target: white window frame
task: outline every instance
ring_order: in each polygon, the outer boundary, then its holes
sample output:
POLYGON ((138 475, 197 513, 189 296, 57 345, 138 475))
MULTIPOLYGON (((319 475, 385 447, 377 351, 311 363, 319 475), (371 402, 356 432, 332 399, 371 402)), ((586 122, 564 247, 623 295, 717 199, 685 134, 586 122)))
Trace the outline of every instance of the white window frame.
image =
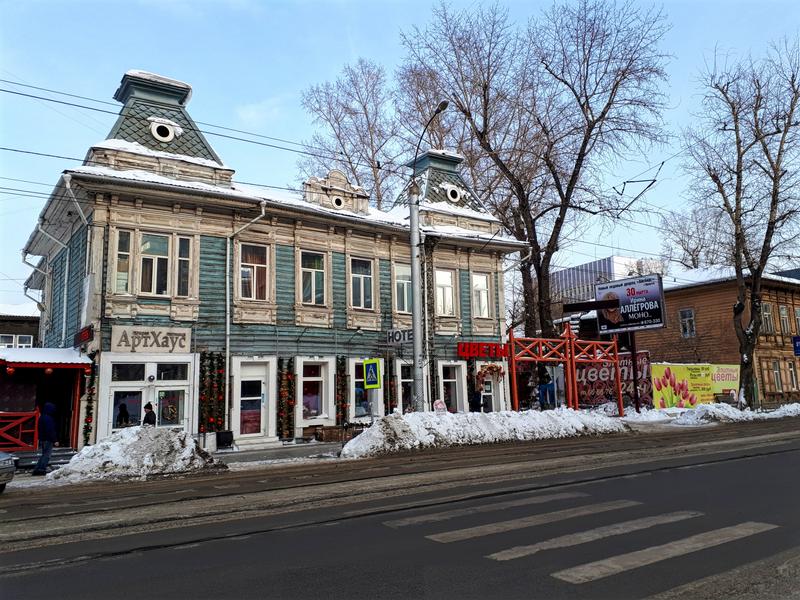
POLYGON ((793 359, 787 359, 787 364, 789 375, 789 382, 791 386, 791 391, 796 391, 799 389, 798 382, 797 369, 795 363, 793 359))
POLYGON ((477 373, 483 365, 497 364, 501 365, 506 375, 499 379, 496 386, 493 391, 493 406, 492 408, 494 412, 510 410, 509 403, 509 399, 510 395, 507 389, 508 371, 508 366, 506 361, 475 361, 475 372, 477 373))
POLYGON ((269 245, 244 241, 238 242, 238 252, 237 285, 238 299, 247 301, 258 302, 269 302, 271 298, 271 283, 270 268, 271 249, 269 245), (243 260, 243 246, 251 246, 265 249, 265 261, 264 265, 253 263, 245 263, 243 260), (241 274, 244 267, 252 268, 253 278, 253 297, 248 297, 243 295, 241 274), (266 281, 265 294, 265 298, 256 298, 256 288, 257 272, 259 268, 264 268, 266 281))
POLYGON ((468 412, 468 407, 467 372, 467 361, 437 361, 438 387, 437 399, 444 399, 444 387, 443 374, 445 366, 452 366, 457 367, 461 376, 458 385, 458 392, 459 396, 456 402, 456 412, 463 413, 468 412))
POLYGON ((395 301, 395 311, 404 314, 411 314, 412 310, 412 304, 411 265, 403 263, 396 263, 394 270, 394 282, 393 289, 395 301), (408 270, 408 279, 398 279, 398 266, 408 270), (401 309, 400 304, 401 297, 405 306, 401 309))
POLYGON ((775 326, 772 314, 772 304, 767 302, 761 304, 762 322, 762 333, 767 334, 775 334, 775 326))
POLYGON ((358 257, 349 257, 350 275, 350 300, 351 308, 362 310, 374 311, 376 303, 374 280, 375 263, 373 259, 362 258, 358 257), (360 261, 369 265, 370 275, 356 274, 353 269, 353 265, 354 261, 360 261), (361 304, 356 306, 353 288, 358 278, 361 297, 361 304), (368 288, 370 292, 370 304, 366 307, 365 298, 365 292, 368 288))
POLYGON ((16 348, 16 336, 13 334, 0 334, 0 336, 11 338, 8 341, 0 342, 0 348, 16 348))
POLYGON ((776 392, 783 392, 782 373, 781 375, 780 361, 776 360, 772 360, 772 366, 773 382, 776 392))
POLYGON ((796 334, 800 336, 800 307, 796 307, 794 308, 795 316, 795 324, 796 334))
POLYGON ((231 419, 237 438, 248 439, 259 438, 259 441, 263 441, 267 438, 277 440, 277 420, 276 416, 277 410, 277 358, 273 356, 259 356, 238 356, 232 357, 232 366, 234 399, 231 419), (265 365, 265 374, 264 378, 266 398, 266 410, 262 410, 262 414, 266 413, 263 432, 251 434, 240 434, 241 420, 241 393, 242 367, 250 365, 265 365))
POLYGON ((137 244, 138 262, 139 271, 138 276, 138 290, 140 295, 161 298, 168 298, 172 296, 172 256, 174 247, 174 243, 171 235, 167 234, 148 231, 140 231, 136 237, 137 244), (147 292, 143 291, 143 277, 144 273, 143 262, 147 258, 153 259, 153 266, 151 282, 151 290, 155 290, 156 286, 158 270, 158 264, 160 260, 167 259, 166 270, 167 279, 165 293, 158 293, 154 291, 147 292), (167 242, 167 256, 146 254, 141 248, 144 236, 152 236, 166 238, 167 242))
POLYGON ((33 348, 34 336, 31 334, 17 334, 16 337, 16 346, 14 347, 21 348, 33 348), (27 343, 23 343, 21 338, 28 338, 31 340, 27 343))
POLYGON ((791 325, 790 323, 788 306, 784 305, 779 305, 779 318, 780 324, 781 334, 786 335, 791 335, 791 325))
POLYGON ((335 389, 336 369, 336 357, 324 356, 297 356, 295 360, 296 401, 295 408, 295 423, 298 430, 304 427, 318 425, 332 426, 336 425, 335 389), (303 380, 303 366, 307 364, 321 364, 321 369, 323 414, 309 419, 303 418, 303 400, 302 396, 303 380))
MULTIPOLYGON (((403 405, 402 392, 402 381, 408 381, 412 383, 412 402, 413 400, 413 361, 410 359, 394 358, 394 372, 395 388, 397 392, 397 406, 403 413, 407 412, 407 407, 403 405), (412 370, 412 379, 402 379, 402 366, 409 366, 412 370)), ((423 368, 423 386, 426 410, 430 410, 430 384, 429 369, 423 368)), ((415 411, 415 407, 411 407, 411 412, 415 411)))
MULTIPOLYGON (((370 359, 370 357, 361 357, 359 358, 348 358, 349 387, 348 394, 348 421, 360 423, 368 423, 373 419, 369 415, 358 417, 355 416, 355 397, 356 365, 370 359)), ((384 373, 384 359, 379 359, 379 364, 381 379, 381 387, 370 390, 365 390, 366 393, 372 392, 372 408, 374 412, 374 419, 385 415, 384 404, 383 379, 384 373)))
POLYGON ((175 244, 175 251, 174 296, 178 298, 187 298, 192 297, 192 272, 194 253, 194 238, 191 236, 178 235, 175 244), (187 263, 187 279, 186 283, 187 289, 185 294, 181 294, 179 289, 180 285, 180 268, 183 263, 187 263), (180 257, 180 251, 181 241, 188 241, 188 257, 180 257))
POLYGON ((472 317, 479 318, 491 319, 493 313, 490 301, 492 297, 491 290, 491 273, 485 272, 473 272, 470 277, 472 304, 472 317), (476 304, 479 300, 479 295, 485 295, 486 314, 479 314, 476 310, 476 304), (476 288, 476 278, 485 278, 486 288, 476 288))
POLYGON ((129 295, 132 294, 133 272, 134 246, 137 242, 134 230, 124 230, 116 230, 114 238, 114 246, 115 250, 113 262, 113 294, 129 295), (119 260, 122 255, 127 256, 128 264, 126 290, 118 290, 119 260), (128 234, 128 250, 125 252, 120 252, 120 234, 128 234))
POLYGON ((439 268, 435 268, 434 273, 435 303, 436 316, 441 317, 455 317, 459 314, 456 309, 456 275, 457 271, 453 269, 439 268), (448 273, 450 276, 450 285, 441 285, 438 280, 439 273, 448 273), (446 299, 447 290, 449 290, 450 302, 452 308, 452 312, 445 312, 447 297, 446 299), (440 294, 442 302, 440 304, 440 294))
POLYGON ((687 339, 696 337, 696 322, 694 308, 683 308, 678 311, 681 334, 681 337, 687 339))
POLYGON ((311 250, 305 250, 301 249, 299 252, 299 262, 298 266, 300 274, 299 281, 299 288, 300 303, 304 306, 310 306, 327 307, 329 302, 328 285, 328 259, 327 252, 323 252, 311 250), (312 269, 303 267, 302 260, 305 253, 318 255, 322 257, 322 263, 323 267, 321 271, 323 274, 322 290, 323 294, 323 303, 316 303, 316 277, 313 275, 320 271, 319 269, 312 269), (312 301, 307 303, 303 297, 303 275, 307 272, 312 274, 311 285, 311 293, 312 301))

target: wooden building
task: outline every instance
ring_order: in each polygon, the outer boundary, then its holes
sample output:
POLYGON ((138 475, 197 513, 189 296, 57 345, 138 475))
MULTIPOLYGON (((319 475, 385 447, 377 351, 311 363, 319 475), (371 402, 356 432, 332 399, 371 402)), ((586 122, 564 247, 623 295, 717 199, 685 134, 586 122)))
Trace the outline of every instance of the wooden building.
MULTIPOLYGON (((337 171, 307 181, 300 193, 236 184, 233 170, 222 162, 185 109, 192 89, 187 84, 149 73, 129 71, 113 97, 124 105, 108 139, 89 149, 84 165, 63 172, 23 252, 39 259, 27 287, 43 291, 42 342, 51 348, 78 345, 95 363, 80 410, 84 421, 95 415, 83 442, 90 443, 125 425, 141 423, 143 405, 152 403, 160 426, 181 427, 195 434, 229 430, 239 446, 267 444, 349 422, 366 422, 393 409, 410 410, 410 347, 389 345, 386 332, 410 327, 411 295, 408 214, 402 194, 394 211, 374 210, 365 192, 337 171), (367 391, 363 382, 364 360, 380 359, 383 386, 367 391)), ((420 220, 424 243, 424 282, 428 404, 441 397, 453 411, 468 411, 473 381, 483 364, 458 358, 458 341, 500 341, 504 333, 503 256, 525 245, 501 235, 499 222, 487 212, 457 172, 461 157, 444 151, 427 151, 413 165, 421 185, 420 220)), ((502 378, 493 374, 486 409, 505 409, 507 398, 502 378)))
MULTIPOLYGON (((737 340, 732 321, 732 309, 737 297, 736 279, 732 268, 694 270, 663 278, 667 316, 667 328, 641 331, 636 334, 638 349, 649 350, 652 362, 739 364, 740 359, 737 340)), ((800 401, 800 357, 794 355, 792 338, 800 335, 800 279, 770 274, 765 274, 762 283, 762 311, 763 323, 754 355, 757 401, 765 407, 800 401)))

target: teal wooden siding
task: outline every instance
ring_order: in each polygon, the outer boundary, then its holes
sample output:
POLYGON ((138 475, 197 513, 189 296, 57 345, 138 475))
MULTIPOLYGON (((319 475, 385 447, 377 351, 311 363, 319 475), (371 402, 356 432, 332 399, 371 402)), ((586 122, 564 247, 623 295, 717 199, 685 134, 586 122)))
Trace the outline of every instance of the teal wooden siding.
POLYGON ((295 266, 295 251, 293 247, 277 245, 276 250, 276 284, 277 320, 279 325, 284 324, 293 324, 295 320, 294 306, 296 299, 295 266))
POLYGON ((382 330, 386 331, 392 329, 392 321, 393 293, 391 277, 391 262, 386 260, 379 260, 379 280, 381 315, 382 330))
POLYGON ((83 282, 85 275, 85 269, 87 233, 87 226, 81 226, 72 236, 67 243, 67 248, 61 249, 56 255, 50 265, 52 277, 51 286, 50 316, 48 325, 45 332, 44 343, 45 347, 71 347, 74 334, 80 329, 80 320, 83 301, 83 282), (66 298, 66 335, 62 338, 64 318, 64 288, 65 284, 67 289, 66 298))
POLYGON ((347 321, 347 287, 348 283, 346 280, 346 256, 342 253, 332 252, 332 280, 334 319, 334 328, 346 329, 347 321))
POLYGON ((471 295, 471 279, 469 270, 459 270, 459 292, 462 332, 464 336, 471 335, 472 333, 471 295))

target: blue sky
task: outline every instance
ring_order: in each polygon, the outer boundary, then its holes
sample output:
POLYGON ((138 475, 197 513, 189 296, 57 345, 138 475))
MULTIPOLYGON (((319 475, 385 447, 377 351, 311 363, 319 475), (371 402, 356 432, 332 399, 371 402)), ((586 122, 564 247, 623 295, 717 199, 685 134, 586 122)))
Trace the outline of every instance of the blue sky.
MULTIPOLYGON (((432 2, 372 0, 366 1, 144 0, 66 1, 0 0, 0 78, 110 101, 124 71, 135 68, 151 71, 188 82, 195 88, 188 109, 195 120, 243 129, 288 140, 306 140, 312 131, 310 120, 300 106, 300 93, 311 85, 335 78, 345 64, 363 56, 379 62, 391 72, 404 55, 398 34, 414 25, 423 26, 430 17, 432 2)), ((672 26, 662 48, 674 56, 670 66, 668 126, 674 131, 690 122, 697 105, 697 74, 716 47, 742 54, 762 55, 770 42, 784 35, 796 35, 800 22, 800 1, 775 1, 668 1, 663 5, 672 26)), ((105 138, 116 117, 0 93, 0 146, 81 158, 91 144, 105 138)), ((25 302, 20 284, 29 272, 18 257, 45 200, 0 193, 0 304, 25 302)), ((297 154, 211 137, 210 141, 225 162, 237 170, 237 180, 276 185, 295 183, 297 154)), ((0 186, 49 192, 61 171, 77 162, 0 151, 0 177, 42 182, 51 186, 0 179, 0 186)), ((660 242, 654 229, 626 224, 610 233, 591 232, 584 239, 627 249, 616 253, 628 255, 660 251, 660 242)), ((646 195, 647 203, 663 208, 679 208, 684 191, 679 158, 671 160, 660 173, 659 184, 646 195)), ((605 179, 612 186, 677 152, 678 144, 621 163, 605 179)), ((559 254, 557 264, 564 266, 612 254, 613 248, 581 244, 559 254)), ((511 17, 521 23, 550 3, 508 2, 511 17)), ((2 81, 0 88, 30 92, 2 81)), ((453 6, 473 6, 475 2, 454 2, 453 6)))

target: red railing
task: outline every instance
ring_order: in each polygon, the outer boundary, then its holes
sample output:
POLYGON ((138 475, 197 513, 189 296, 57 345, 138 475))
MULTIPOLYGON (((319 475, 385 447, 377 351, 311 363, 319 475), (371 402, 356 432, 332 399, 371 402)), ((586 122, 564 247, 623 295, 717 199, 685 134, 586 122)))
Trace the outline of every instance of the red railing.
POLYGON ((32 412, 0 412, 0 450, 8 452, 21 451, 36 451, 38 444, 38 428, 39 410, 32 412))

